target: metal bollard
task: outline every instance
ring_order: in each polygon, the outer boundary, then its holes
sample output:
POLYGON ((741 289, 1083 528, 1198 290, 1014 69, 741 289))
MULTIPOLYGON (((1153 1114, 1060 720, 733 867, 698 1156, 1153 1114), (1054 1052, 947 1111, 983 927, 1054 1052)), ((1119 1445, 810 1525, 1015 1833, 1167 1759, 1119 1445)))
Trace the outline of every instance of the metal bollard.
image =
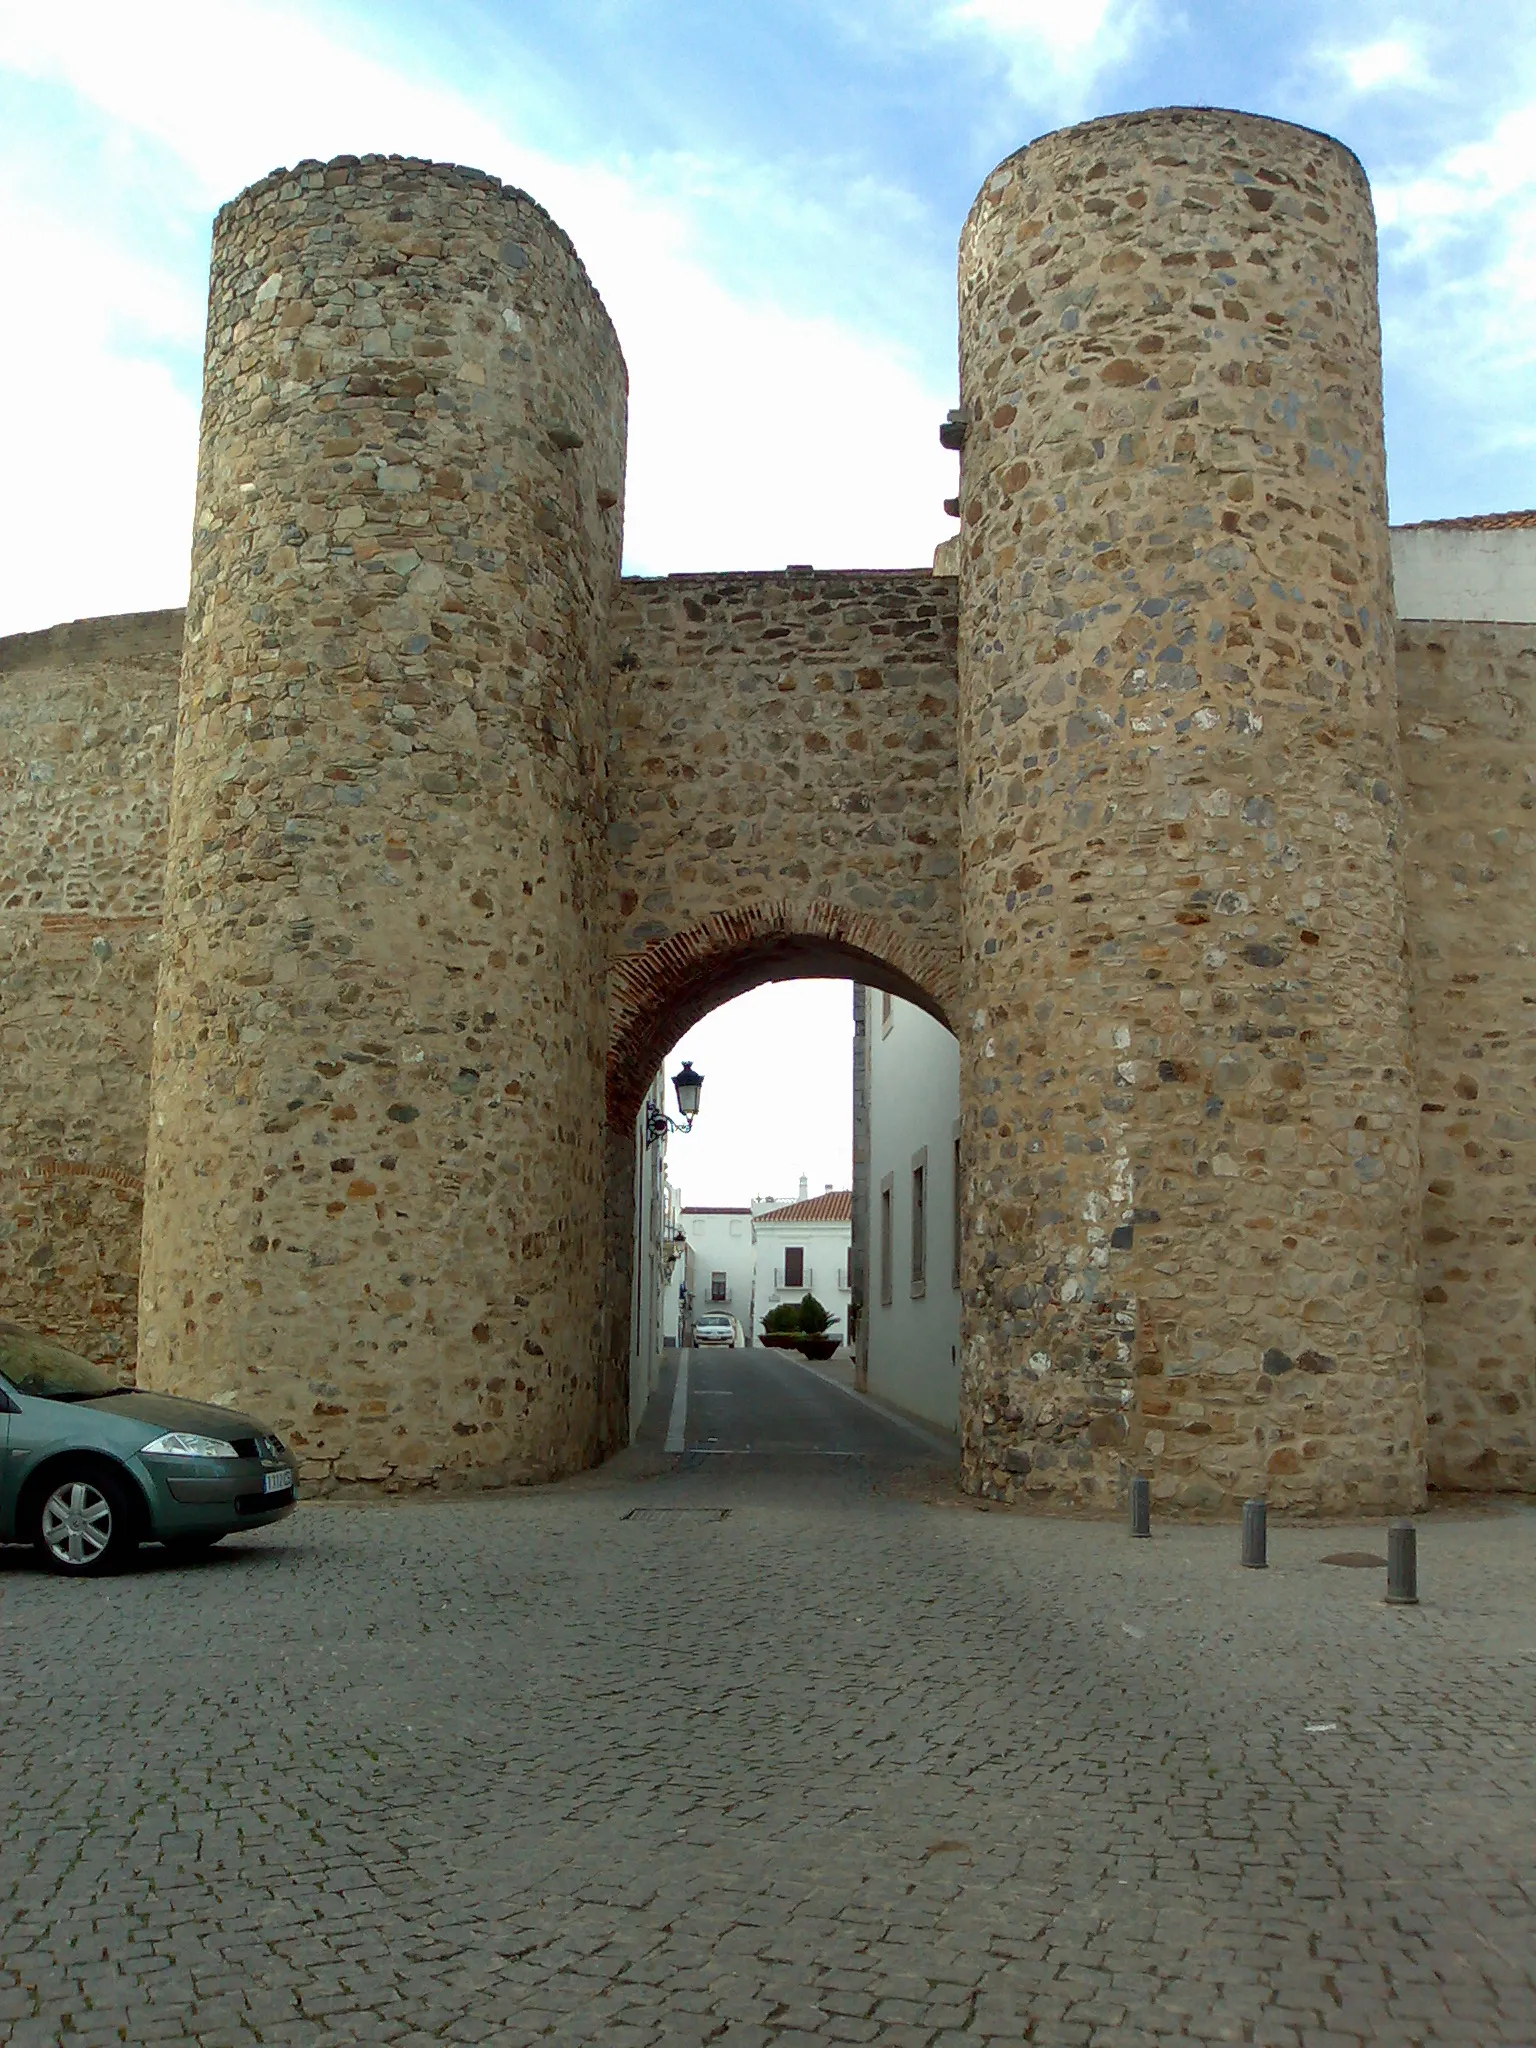
POLYGON ((1267 1568, 1267 1503, 1263 1498, 1245 1501, 1243 1510, 1241 1563, 1244 1568, 1259 1569, 1267 1568))
POLYGON ((1387 1604, 1400 1605, 1418 1605, 1416 1551, 1416 1529, 1412 1521, 1393 1522, 1388 1529, 1387 1604))
POLYGON ((1150 1480, 1143 1475, 1131 1478, 1129 1493, 1130 1517, 1130 1533, 1133 1537, 1150 1538, 1150 1480))

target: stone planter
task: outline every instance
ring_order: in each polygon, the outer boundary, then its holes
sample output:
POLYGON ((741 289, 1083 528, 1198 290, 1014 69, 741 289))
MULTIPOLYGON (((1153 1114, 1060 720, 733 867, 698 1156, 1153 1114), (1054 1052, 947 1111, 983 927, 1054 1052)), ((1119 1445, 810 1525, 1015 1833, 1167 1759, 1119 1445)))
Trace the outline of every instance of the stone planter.
POLYGON ((777 1349, 798 1349, 802 1341, 796 1332, 761 1332, 756 1342, 762 1347, 777 1349))
POLYGON ((828 1335, 816 1337, 803 1337, 798 1340, 795 1347, 807 1361, 825 1361, 831 1359, 839 1347, 841 1339, 828 1335))

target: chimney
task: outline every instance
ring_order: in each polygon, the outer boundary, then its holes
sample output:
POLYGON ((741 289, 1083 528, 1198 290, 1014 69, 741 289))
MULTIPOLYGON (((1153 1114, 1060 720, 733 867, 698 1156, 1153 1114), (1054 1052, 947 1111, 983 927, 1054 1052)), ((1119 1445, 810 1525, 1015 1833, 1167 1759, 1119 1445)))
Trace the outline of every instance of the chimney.
POLYGON ((808 1197, 808 1177, 802 1174, 799 1183, 799 1197, 802 1201, 808 1197))
POLYGON ((833 1190, 833 1183, 824 1183, 824 1193, 831 1193, 833 1190))

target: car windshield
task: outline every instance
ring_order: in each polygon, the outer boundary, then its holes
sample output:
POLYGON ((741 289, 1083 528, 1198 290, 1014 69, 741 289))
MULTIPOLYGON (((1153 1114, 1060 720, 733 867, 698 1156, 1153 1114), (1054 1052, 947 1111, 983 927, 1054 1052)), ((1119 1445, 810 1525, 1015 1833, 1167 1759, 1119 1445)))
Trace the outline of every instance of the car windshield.
POLYGON ((0 1372, 21 1395, 62 1400, 87 1400, 123 1391, 114 1375, 63 1346, 10 1325, 0 1324, 0 1372))

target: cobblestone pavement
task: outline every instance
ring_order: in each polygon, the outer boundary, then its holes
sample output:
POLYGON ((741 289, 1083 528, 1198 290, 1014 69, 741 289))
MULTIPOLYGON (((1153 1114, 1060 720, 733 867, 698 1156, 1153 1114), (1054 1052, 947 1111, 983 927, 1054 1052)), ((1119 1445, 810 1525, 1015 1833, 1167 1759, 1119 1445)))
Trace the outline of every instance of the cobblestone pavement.
POLYGON ((1536 2042, 1536 1509, 1437 1513, 1420 1524, 1421 1609, 1386 1609, 1382 1572, 1326 1565, 1329 1552, 1385 1549, 1380 1530, 1271 1526, 1271 1571, 1240 1572, 1235 1529, 1165 1529, 1135 1544, 1116 1526, 1028 1518, 953 1502, 937 1478, 851 1458, 665 1457, 640 1451, 580 1483, 475 1502, 307 1506, 281 1529, 175 1568, 149 1550, 131 1576, 101 1585, 53 1582, 18 1551, 0 1552, 0 2039, 8 2043, 318 2043, 887 2044, 1245 2042, 1271 2047, 1536 2042))

